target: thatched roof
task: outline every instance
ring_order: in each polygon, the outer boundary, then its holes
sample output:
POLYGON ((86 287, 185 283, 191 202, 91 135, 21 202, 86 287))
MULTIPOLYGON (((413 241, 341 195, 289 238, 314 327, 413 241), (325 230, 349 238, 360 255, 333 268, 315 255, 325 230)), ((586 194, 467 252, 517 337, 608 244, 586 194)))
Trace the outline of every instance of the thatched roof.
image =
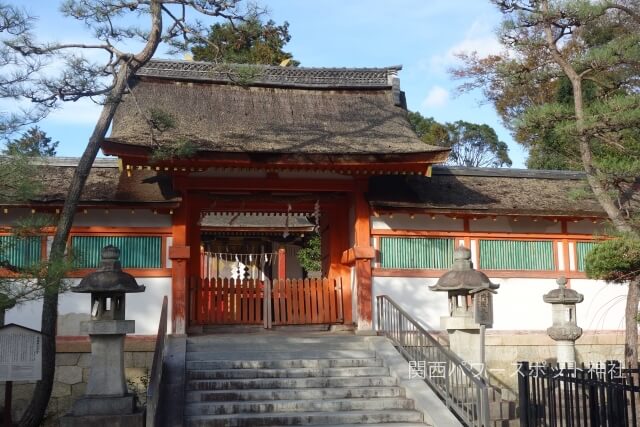
POLYGON ((311 68, 253 67, 257 74, 249 82, 231 83, 233 79, 210 64, 174 61, 151 61, 131 83, 132 93, 125 96, 115 115, 109 142, 147 148, 159 143, 171 144, 177 141, 188 141, 200 151, 224 153, 335 154, 339 155, 445 153, 448 149, 427 145, 420 140, 410 126, 396 74, 398 68, 378 69, 325 69, 311 68), (143 113, 148 118, 159 111, 172 118, 175 126, 162 132, 152 130, 143 113))
MULTIPOLYGON (((132 204, 160 204, 165 203, 174 204, 180 200, 171 188, 171 181, 169 176, 159 174, 155 171, 141 170, 132 171, 132 176, 128 177, 119 170, 117 161, 110 159, 96 159, 82 193, 81 204, 127 205, 132 204)), ((78 159, 72 158, 57 157, 43 160, 38 168, 40 187, 37 195, 30 202, 41 204, 59 205, 64 202, 78 159)))
POLYGON ((533 215, 606 216, 602 209, 592 196, 583 172, 477 168, 449 167, 435 166, 431 178, 416 176, 378 176, 370 178, 370 191, 368 195, 371 206, 381 209, 393 209, 402 208, 449 212, 471 212, 481 214, 528 214, 533 215))
MULTIPOLYGON (((443 167, 435 166, 431 178, 413 175, 396 175, 376 176, 370 177, 368 199, 372 207, 382 210, 413 209, 442 212, 484 214, 549 215, 587 217, 602 217, 606 216, 594 198, 584 196, 591 194, 583 174, 578 172, 477 168, 443 167)), ((131 177, 119 170, 117 161, 109 159, 96 159, 82 195, 81 205, 127 206, 153 204, 176 206, 181 200, 172 188, 170 175, 149 170, 133 170, 131 177)), ((78 158, 52 158, 40 167, 39 179, 42 184, 42 192, 31 203, 59 206, 64 200, 78 158)), ((285 216, 271 217, 240 216, 234 222, 239 221, 247 227, 260 226, 284 226, 285 216)), ((213 216, 202 223, 206 227, 221 227, 228 223, 231 217, 213 216)), ((303 226, 298 221, 308 222, 302 217, 290 217, 290 227, 303 226)), ((635 206, 640 207, 640 200, 636 194, 635 206)))

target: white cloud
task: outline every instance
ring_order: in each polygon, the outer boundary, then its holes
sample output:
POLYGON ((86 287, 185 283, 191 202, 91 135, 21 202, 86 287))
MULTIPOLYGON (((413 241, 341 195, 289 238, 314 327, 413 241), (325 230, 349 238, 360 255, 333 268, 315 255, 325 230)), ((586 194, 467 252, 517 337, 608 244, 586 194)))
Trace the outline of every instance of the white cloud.
POLYGON ((428 93, 422 104, 422 108, 429 108, 442 107, 448 103, 450 96, 449 91, 442 87, 436 85, 431 88, 428 93))
MULTIPOLYGON (((476 52, 481 57, 499 53, 504 50, 492 28, 486 24, 487 20, 480 18, 475 21, 465 33, 464 38, 447 49, 447 51, 439 54, 433 55, 428 62, 428 65, 432 70, 446 71, 450 67, 455 65, 458 60, 456 56, 461 53, 467 53, 476 52)), ((427 64, 423 63, 423 67, 427 64)))

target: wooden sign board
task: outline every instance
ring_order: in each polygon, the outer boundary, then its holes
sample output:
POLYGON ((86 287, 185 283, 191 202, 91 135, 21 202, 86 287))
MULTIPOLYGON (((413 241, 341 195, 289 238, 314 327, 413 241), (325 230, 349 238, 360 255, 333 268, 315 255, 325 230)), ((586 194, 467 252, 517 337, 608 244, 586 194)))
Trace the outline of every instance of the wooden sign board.
POLYGON ((488 327, 492 327, 493 321, 493 306, 492 302, 493 292, 490 290, 486 289, 476 292, 474 295, 474 319, 476 323, 480 325, 484 325, 488 327))
POLYGON ((13 323, 0 328, 0 382, 5 381, 36 381, 41 379, 42 375, 42 333, 13 323))

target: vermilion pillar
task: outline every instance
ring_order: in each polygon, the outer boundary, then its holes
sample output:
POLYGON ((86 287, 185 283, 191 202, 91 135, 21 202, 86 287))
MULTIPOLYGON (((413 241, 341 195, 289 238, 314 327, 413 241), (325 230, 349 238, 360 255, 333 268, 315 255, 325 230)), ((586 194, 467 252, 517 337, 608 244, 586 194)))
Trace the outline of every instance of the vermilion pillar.
POLYGON ((191 254, 191 250, 187 243, 187 223, 188 215, 186 203, 184 200, 180 207, 174 212, 172 229, 173 243, 169 249, 169 257, 172 261, 172 325, 171 329, 173 334, 186 334, 187 318, 187 306, 186 302, 188 285, 188 261, 191 254))
POLYGON ((357 189, 354 195, 355 221, 355 239, 354 246, 349 252, 346 259, 354 264, 357 287, 357 306, 358 330, 363 331, 372 330, 372 268, 371 263, 375 256, 375 251, 371 244, 370 221, 370 210, 369 205, 365 197, 368 185, 368 180, 362 179, 357 182, 357 189))
POLYGON ((280 246, 278 250, 278 279, 282 280, 286 279, 286 249, 284 246, 280 246))

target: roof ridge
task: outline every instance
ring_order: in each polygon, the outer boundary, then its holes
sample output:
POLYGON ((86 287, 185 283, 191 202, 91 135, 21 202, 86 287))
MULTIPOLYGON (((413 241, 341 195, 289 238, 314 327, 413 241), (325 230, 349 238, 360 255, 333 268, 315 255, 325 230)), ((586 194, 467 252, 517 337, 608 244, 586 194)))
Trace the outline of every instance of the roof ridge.
POLYGON ((390 88, 397 77, 398 71, 402 69, 400 65, 378 68, 355 68, 293 67, 287 67, 253 64, 219 64, 210 62, 194 61, 152 59, 136 72, 138 76, 175 80, 204 81, 215 83, 239 83, 254 85, 317 88, 390 88), (244 75, 242 71, 248 69, 258 70, 255 75, 244 75))

